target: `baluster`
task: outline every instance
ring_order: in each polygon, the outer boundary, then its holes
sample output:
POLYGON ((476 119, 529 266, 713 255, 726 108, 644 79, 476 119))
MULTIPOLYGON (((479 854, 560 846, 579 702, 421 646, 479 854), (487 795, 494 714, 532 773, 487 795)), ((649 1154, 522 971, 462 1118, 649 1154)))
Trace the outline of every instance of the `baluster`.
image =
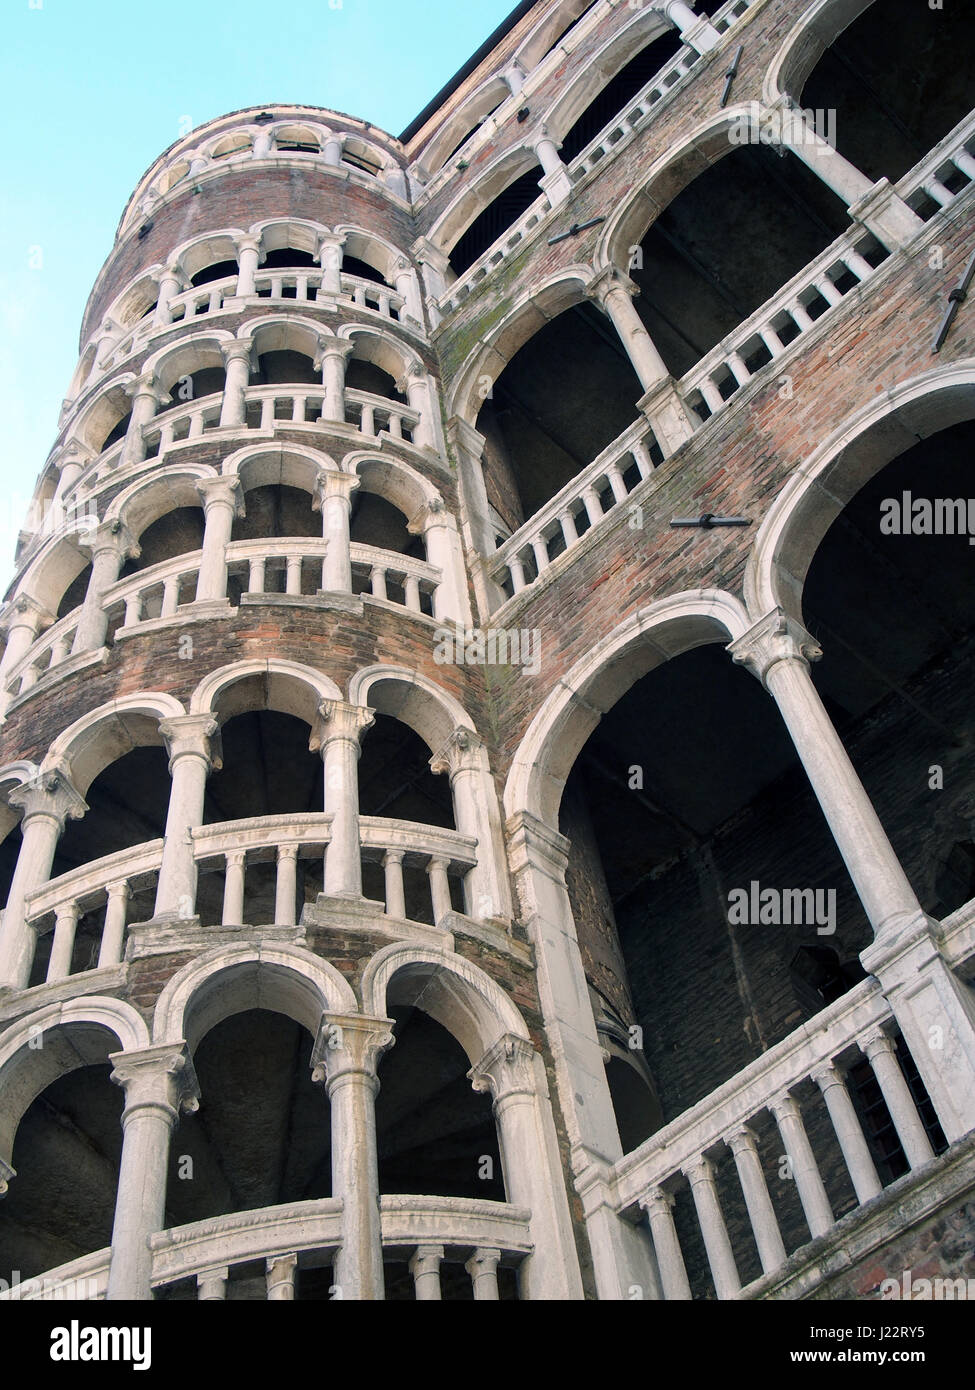
POLYGON ((465 1264, 465 1269, 472 1279, 474 1300, 499 1300, 497 1275, 497 1268, 500 1261, 500 1249, 478 1248, 465 1264))
POLYGON ((261 399, 261 414, 260 429, 263 431, 271 431, 274 427, 274 398, 270 396, 261 399))
POLYGON ((298 846, 293 844, 279 846, 277 852, 277 867, 274 921, 276 925, 293 926, 296 921, 297 864, 298 846))
POLYGON ((46 979, 49 984, 70 977, 77 925, 80 914, 80 905, 75 901, 70 901, 56 908, 56 922, 53 942, 46 979))
POLYGON ((158 452, 161 454, 165 452, 172 446, 174 438, 175 421, 169 421, 162 425, 159 434, 159 447, 158 452))
POLYGON ((707 1157, 703 1155, 682 1170, 689 1181, 718 1300, 732 1299, 739 1291, 741 1286, 730 1242, 717 1195, 713 1166, 707 1157))
POLYGON ((278 299, 282 298, 283 280, 283 276, 279 275, 271 275, 271 298, 278 299))
POLYGON ((295 1283, 297 1263, 297 1255, 293 1253, 268 1257, 266 1263, 267 1301, 293 1301, 295 1296, 295 1283))
POLYGON ((963 148, 950 156, 952 163, 964 174, 971 180, 975 181, 975 158, 969 153, 967 149, 963 148))
POLYGON ((162 605, 160 617, 166 618, 174 616, 178 608, 181 580, 181 576, 177 574, 168 577, 164 580, 162 605))
POLYGON ((866 1036, 859 1045, 866 1055, 882 1092, 903 1149, 913 1170, 934 1158, 934 1152, 920 1119, 908 1086, 896 1057, 893 1040, 880 1030, 866 1036))
POLYGON ((375 409, 373 405, 364 401, 361 406, 361 413, 359 429, 361 433, 373 436, 376 434, 375 418, 375 409))
POLYGON ((388 431, 391 436, 396 439, 403 439, 403 420, 402 416, 394 412, 390 412, 388 417, 387 426, 388 431))
POLYGON ((400 919, 406 919, 406 911, 403 872, 403 864, 404 852, 400 850, 390 849, 385 852, 382 860, 385 876, 385 914, 400 919))
POLYGON ((567 510, 559 514, 559 521, 567 549, 577 542, 579 538, 574 519, 571 511, 567 510))
POLYGON ((353 288, 353 292, 352 296, 354 304, 362 308, 366 308, 366 293, 365 286, 360 283, 356 283, 353 288))
POLYGON ((309 297, 308 293, 309 285, 309 275, 298 275, 296 278, 296 299, 302 301, 307 301, 309 297))
POLYGON ((124 626, 138 625, 142 618, 144 594, 140 589, 126 596, 125 603, 124 626))
POLYGON ((774 328, 770 325, 766 325, 759 330, 759 335, 771 354, 773 359, 781 355, 785 349, 774 328))
POLYGON ((833 1213, 803 1123, 798 1104, 790 1092, 784 1092, 770 1103, 768 1108, 775 1118, 790 1165, 812 1238, 825 1234, 833 1225, 833 1213))
POLYGON ((791 315, 800 331, 804 332, 813 326, 814 321, 811 317, 802 301, 797 297, 789 302, 787 306, 788 311, 791 315))
POLYGON ((381 599, 387 599, 386 572, 385 567, 380 565, 374 565, 371 570, 371 590, 374 597, 381 599))
POLYGON ((549 562, 549 558, 547 545, 543 537, 535 537, 530 542, 535 559, 537 568, 539 575, 548 567, 549 562))
POLYGON ((204 432, 204 412, 202 408, 197 408, 191 412, 189 419, 189 428, 187 438, 192 439, 200 437, 204 432))
POLYGON ((625 501, 628 495, 618 463, 612 462, 605 468, 605 475, 609 482, 614 497, 617 503, 625 501))
POLYGON ((391 303, 389 294, 380 292, 378 296, 378 311, 387 318, 391 317, 390 311, 391 303))
POLYGON ((122 948, 126 923, 126 915, 130 889, 127 880, 123 879, 109 885, 107 889, 107 901, 98 962, 98 968, 118 965, 122 958, 122 948))
POLYGON ((254 556, 249 559, 248 588, 248 594, 264 593, 266 556, 254 556))
POLYGON ((419 580, 415 575, 406 574, 404 578, 405 599, 407 607, 412 611, 417 612, 421 612, 421 604, 419 584, 419 580))
POLYGON ((526 577, 520 556, 512 555, 508 562, 508 566, 511 577, 514 594, 517 593, 526 587, 526 577))
POLYGON ((858 252, 854 250, 849 250, 843 254, 843 262, 858 280, 862 281, 868 278, 873 272, 873 268, 865 258, 858 252))
POLYGON ((713 415, 722 409, 724 405, 724 399, 719 389, 709 375, 705 375, 698 384, 698 388, 713 415))
POLYGON ((243 910, 246 858, 246 850, 226 851, 225 858, 225 881, 222 920, 224 926, 243 926, 243 910))
POLYGON ((639 472, 642 481, 654 470, 654 464, 644 443, 638 440, 631 445, 631 453, 639 472))
POLYGON ((737 350, 731 350, 726 357, 726 363, 739 385, 745 385, 750 378, 750 372, 740 354, 737 350))
POLYGON ((440 1278, 440 1265, 444 1257, 444 1247, 440 1245, 422 1245, 417 1247, 409 1262, 409 1269, 413 1277, 416 1301, 440 1301, 442 1297, 440 1278))
POLYGON ((658 1187, 640 1200, 640 1206, 647 1213, 665 1301, 686 1301, 691 1299, 691 1292, 683 1258, 673 1219, 674 1196, 658 1187))
POLYGON ((51 667, 56 666, 66 659, 70 652, 73 640, 73 634, 69 633, 61 633, 52 646, 51 667))
POLYGON ((754 1134, 747 1125, 743 1125, 728 1136, 726 1140, 734 1158, 756 1244, 764 1273, 771 1273, 785 1262, 786 1252, 765 1180, 754 1134))
POLYGON ((301 595, 302 559, 301 555, 287 555, 286 560, 286 593, 290 595, 301 595))
POLYGON ((831 279, 826 275, 815 281, 815 287, 831 306, 838 304, 844 298, 831 279))
POLYGON ((590 484, 585 487, 582 494, 582 498, 591 526, 595 526, 602 519, 603 513, 602 507, 594 487, 590 484))
POLYGON ((813 1077, 822 1094, 859 1202, 863 1204, 882 1192, 882 1186, 841 1072, 834 1063, 826 1063, 813 1077))
POLYGON ((296 394, 293 399, 292 414, 292 422, 301 423, 305 422, 307 396, 296 394))
POLYGON ((21 677, 19 693, 22 694, 33 687, 37 682, 39 678, 39 672, 35 662, 25 669, 21 677))
POLYGON ((208 303, 208 312, 212 312, 220 310, 222 306, 222 299, 223 291, 219 288, 215 288, 209 292, 208 303))
POLYGON ((943 208, 953 201, 954 196, 951 192, 936 176, 932 176, 923 186, 925 192, 943 208))
POLYGON ((229 1266, 223 1266, 202 1272, 197 1275, 197 1301, 224 1301, 226 1297, 226 1287, 229 1277, 229 1266))
POLYGON ((434 921, 437 926, 452 910, 448 875, 449 859, 439 855, 431 855, 426 868, 430 884, 434 921))

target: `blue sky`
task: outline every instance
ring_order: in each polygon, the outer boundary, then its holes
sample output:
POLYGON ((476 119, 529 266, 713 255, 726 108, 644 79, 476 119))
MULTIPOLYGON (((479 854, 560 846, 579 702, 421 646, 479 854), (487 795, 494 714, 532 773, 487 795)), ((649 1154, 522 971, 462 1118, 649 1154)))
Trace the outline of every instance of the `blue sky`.
POLYGON ((268 102, 305 103, 352 113, 398 135, 514 7, 514 0, 175 0, 152 8, 134 0, 0 0, 4 118, 0 147, 0 520, 0 593, 13 573, 13 546, 35 483, 56 434, 58 411, 76 365, 81 316, 94 279, 109 253, 123 206, 144 171, 183 131, 231 110, 268 102))

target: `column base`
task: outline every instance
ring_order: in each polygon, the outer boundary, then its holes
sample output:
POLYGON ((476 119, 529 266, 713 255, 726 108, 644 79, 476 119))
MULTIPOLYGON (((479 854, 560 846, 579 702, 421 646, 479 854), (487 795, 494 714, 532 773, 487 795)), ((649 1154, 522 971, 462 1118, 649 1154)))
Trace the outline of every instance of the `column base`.
POLYGON ((318 589, 314 596, 319 606, 357 616, 362 616, 364 610, 363 597, 344 591, 318 589))
POLYGON ((360 895, 347 897, 343 897, 321 893, 317 897, 314 904, 306 904, 302 911, 300 921, 302 926, 336 926, 336 919, 351 920, 355 925, 386 916, 384 902, 364 898, 360 895))
POLYGON ((539 184, 553 209, 559 206, 567 200, 573 191, 573 185, 567 167, 555 168, 551 173, 545 175, 539 180, 539 184))
POLYGON ((664 456, 668 457, 693 435, 695 428, 687 409, 678 394, 673 377, 666 377, 653 385, 637 403, 638 409, 646 416, 664 456))

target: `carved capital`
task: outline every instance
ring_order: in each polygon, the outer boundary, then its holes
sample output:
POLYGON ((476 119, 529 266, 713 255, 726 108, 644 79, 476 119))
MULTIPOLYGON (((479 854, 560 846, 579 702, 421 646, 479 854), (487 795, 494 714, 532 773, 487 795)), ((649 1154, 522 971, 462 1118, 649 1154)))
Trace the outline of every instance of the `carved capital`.
POLYGON ((631 298, 639 294, 639 288, 629 276, 615 266, 608 266, 596 274, 587 284, 585 288, 586 296, 602 304, 610 294, 616 291, 622 292, 631 298))
POLYGON ((341 740, 353 743, 358 747, 361 735, 375 723, 375 711, 367 707, 353 705, 339 700, 324 700, 318 706, 319 724, 313 735, 309 745, 312 751, 319 749, 323 752, 331 741, 341 740))
POLYGON ((76 534, 73 542, 81 549, 89 553, 93 560, 101 552, 108 552, 116 555, 123 561, 128 558, 137 558, 142 552, 137 540, 119 519, 115 519, 88 528, 76 534))
POLYGON ((822 656, 822 649, 804 627, 780 608, 776 608, 739 638, 728 645, 727 649, 735 663, 746 666, 768 690, 768 674, 777 663, 784 661, 801 662, 805 667, 822 656))
POLYGON ((235 339, 230 342, 220 344, 220 350, 225 366, 229 366, 232 361, 238 360, 247 362, 248 366, 252 366, 253 352, 253 341, 249 339, 235 339))
POLYGON ((43 816, 55 819, 61 832, 67 819, 81 819, 89 808, 63 770, 54 768, 42 771, 37 777, 8 792, 7 801, 11 806, 23 811, 22 821, 24 825, 35 816, 43 816))
POLYGON ((113 1065, 111 1079, 124 1088, 125 1094, 124 1123, 136 1109, 159 1108, 172 1112, 167 1116, 174 1124, 180 1112, 191 1113, 199 1108, 199 1086, 185 1042, 153 1046, 134 1052, 113 1053, 109 1058, 113 1065))
POLYGON ((218 739, 219 725, 211 713, 164 718, 159 723, 159 730, 166 742, 169 758, 169 768, 171 773, 178 759, 185 756, 194 756, 205 761, 208 768, 219 768, 221 764, 218 739))
POLYGON ((336 469, 321 469, 317 479, 317 501, 319 510, 323 503, 333 498, 341 498, 347 501, 351 499, 351 494, 360 487, 360 479, 358 475, 340 471, 336 469))
POLYGON ((239 477, 235 475, 221 475, 196 481, 196 489, 204 503, 205 513, 212 507, 225 506, 231 509, 235 516, 243 516, 245 512, 242 488, 239 477))
POLYGON ((357 1077, 375 1084, 379 1059, 395 1042, 392 1019, 325 1012, 312 1053, 312 1079, 317 1082, 325 1081, 329 1094, 340 1079, 357 1077))
POLYGON ((500 1038, 468 1073, 474 1091, 491 1093, 496 1104, 515 1094, 535 1095, 535 1083, 533 1065, 535 1050, 530 1040, 508 1032, 500 1038))
POLYGON ((11 600, 0 618, 0 631, 7 632, 17 627, 28 627, 35 635, 55 622, 55 616, 29 595, 21 593, 11 600))
POLYGON ((451 778, 462 771, 474 771, 480 769, 480 751, 483 746, 483 741, 475 730, 461 727, 454 730, 443 745, 430 760, 430 767, 435 774, 448 773, 451 778))

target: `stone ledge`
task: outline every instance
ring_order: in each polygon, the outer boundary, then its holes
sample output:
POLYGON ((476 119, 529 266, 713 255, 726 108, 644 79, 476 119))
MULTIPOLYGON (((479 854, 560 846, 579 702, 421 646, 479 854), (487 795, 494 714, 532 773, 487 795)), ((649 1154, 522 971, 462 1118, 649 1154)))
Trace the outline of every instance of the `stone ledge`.
POLYGON ((256 926, 245 924, 233 926, 203 926, 198 917, 181 919, 175 916, 166 915, 143 922, 130 924, 127 929, 128 941, 126 952, 126 961, 135 961, 158 955, 168 955, 185 951, 200 952, 223 946, 230 946, 242 943, 260 945, 266 943, 305 944, 305 934, 302 926, 256 926))
POLYGON ((127 983, 127 969, 125 963, 81 972, 61 980, 18 990, 0 989, 0 1023, 8 1024, 46 1007, 79 997, 95 995, 123 996, 127 983))

